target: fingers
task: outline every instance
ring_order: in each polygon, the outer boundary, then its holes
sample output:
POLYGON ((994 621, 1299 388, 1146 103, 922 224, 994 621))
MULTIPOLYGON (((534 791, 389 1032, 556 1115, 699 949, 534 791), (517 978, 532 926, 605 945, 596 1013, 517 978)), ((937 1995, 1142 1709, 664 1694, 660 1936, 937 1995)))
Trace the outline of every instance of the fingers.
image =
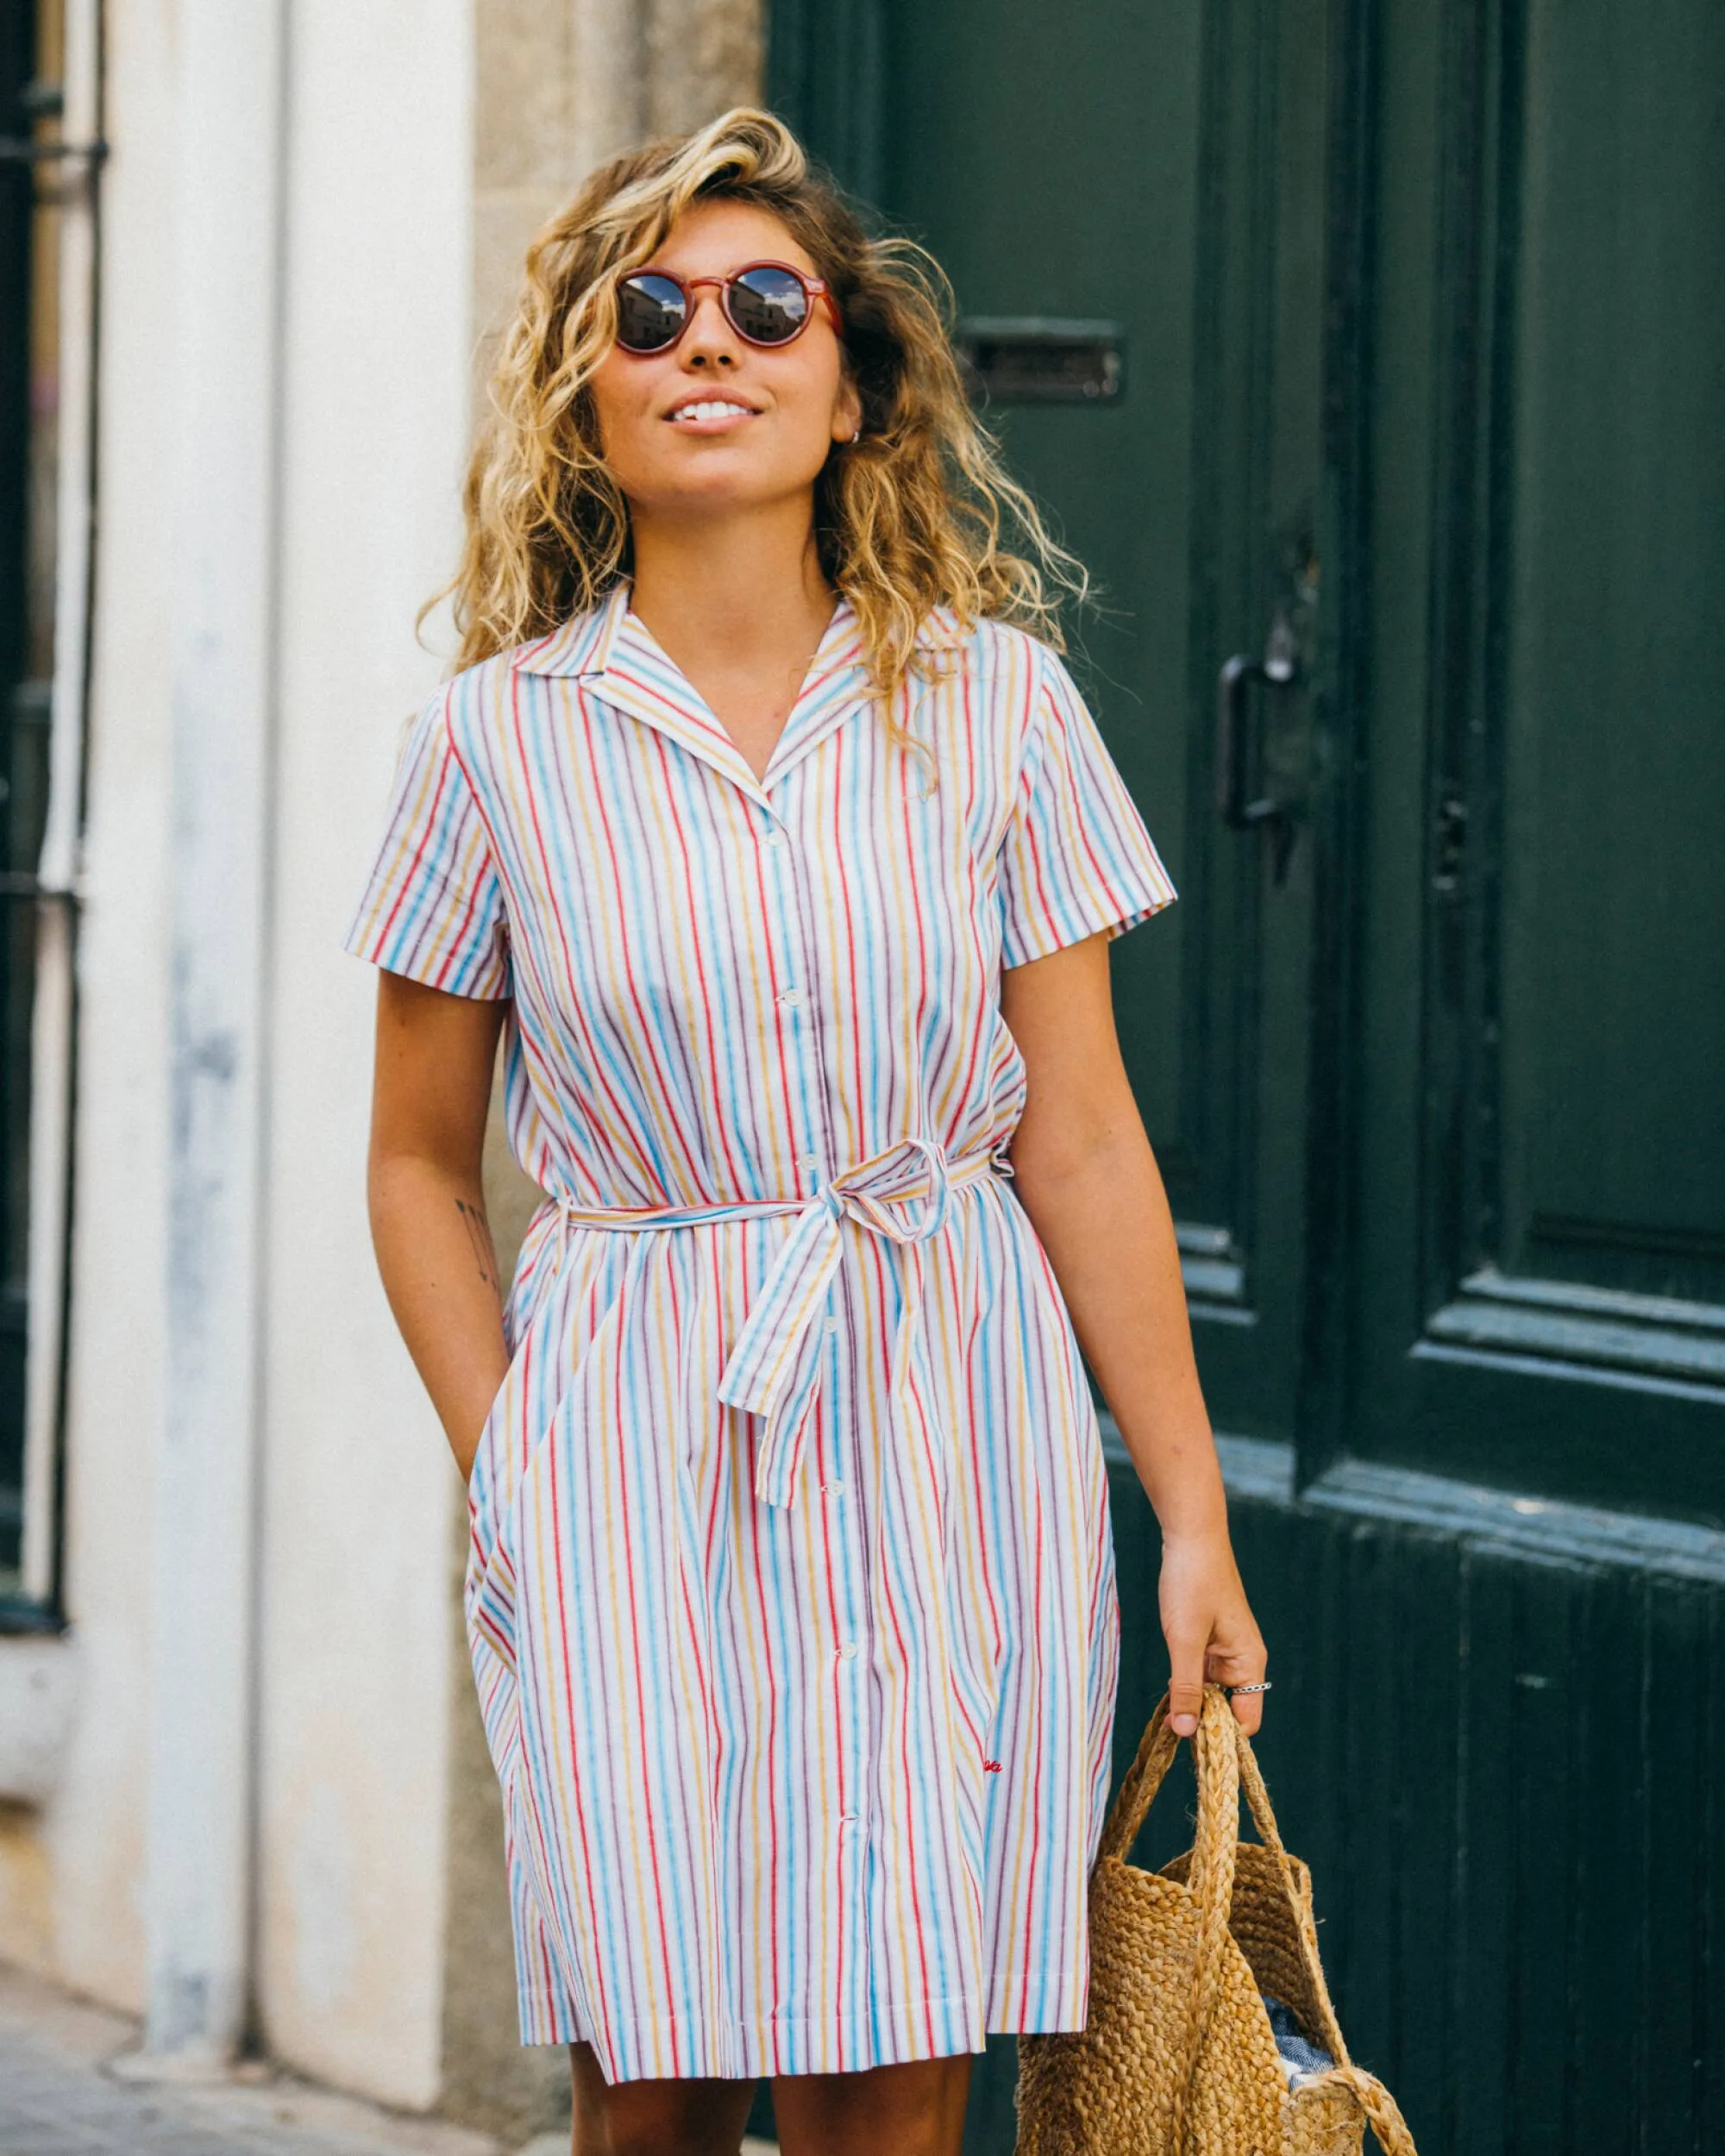
POLYGON ((1248 1693, 1232 1696, 1229 1702, 1237 1720, 1247 1736, 1256 1735, 1261 1727, 1264 1693, 1248 1693))
MULTIPOLYGON (((1224 1687, 1264 1682, 1264 1658, 1259 1655, 1255 1669, 1248 1670, 1242 1658, 1210 1657, 1210 1661, 1223 1666, 1206 1668, 1202 1655, 1195 1658, 1200 1676, 1189 1675, 1194 1658, 1182 1653, 1171 1657, 1175 1670, 1169 1684, 1168 1722, 1178 1735, 1189 1737, 1195 1733, 1202 1706, 1206 1682, 1224 1687)), ((1238 1722, 1248 1736, 1256 1735, 1261 1727, 1264 1692, 1252 1691, 1231 1695, 1229 1703, 1238 1722)))
POLYGON ((1201 1658, 1198 1677, 1176 1675, 1171 1677, 1169 1688, 1169 1718, 1170 1725, 1180 1736, 1190 1736, 1195 1733, 1203 1699, 1201 1658))
MULTIPOLYGON (((1211 1654, 1211 1680, 1226 1687, 1263 1683, 1268 1658, 1261 1642, 1250 1652, 1211 1654)), ((1264 1694, 1260 1691, 1233 1694, 1229 1703, 1239 1724, 1248 1736, 1256 1735, 1261 1727, 1264 1694)))

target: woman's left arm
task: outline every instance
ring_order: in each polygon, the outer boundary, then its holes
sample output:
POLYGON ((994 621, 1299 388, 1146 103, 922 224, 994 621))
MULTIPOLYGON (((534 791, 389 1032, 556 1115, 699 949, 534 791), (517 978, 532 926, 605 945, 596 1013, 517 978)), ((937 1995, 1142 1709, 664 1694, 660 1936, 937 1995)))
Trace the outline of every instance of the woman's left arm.
MULTIPOLYGON (((1222 1477, 1195 1365, 1178 1251, 1165 1191, 1125 1071, 1113 1014, 1107 936, 1101 933, 1002 973, 1000 1008, 1027 1066, 1026 1106, 1008 1150, 1017 1192, 1048 1255, 1082 1349, 1156 1513, 1164 1537, 1158 1603, 1170 1661, 1170 1719, 1182 1735, 1194 1731, 1204 1680, 1226 1684, 1262 1681, 1267 1651, 1248 1604, 1231 1546, 1222 1477)), ((1260 1727, 1262 1693, 1234 1700, 1234 1713, 1249 1734, 1260 1727)))

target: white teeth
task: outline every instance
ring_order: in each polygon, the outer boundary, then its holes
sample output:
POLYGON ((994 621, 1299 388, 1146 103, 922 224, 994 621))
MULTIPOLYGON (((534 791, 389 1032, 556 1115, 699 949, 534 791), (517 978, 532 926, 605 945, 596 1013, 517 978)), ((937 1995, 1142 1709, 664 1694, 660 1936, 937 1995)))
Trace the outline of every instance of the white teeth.
POLYGON ((733 414, 749 415, 751 409, 733 402, 710 400, 689 404, 677 409, 672 415, 674 418, 705 419, 733 414))

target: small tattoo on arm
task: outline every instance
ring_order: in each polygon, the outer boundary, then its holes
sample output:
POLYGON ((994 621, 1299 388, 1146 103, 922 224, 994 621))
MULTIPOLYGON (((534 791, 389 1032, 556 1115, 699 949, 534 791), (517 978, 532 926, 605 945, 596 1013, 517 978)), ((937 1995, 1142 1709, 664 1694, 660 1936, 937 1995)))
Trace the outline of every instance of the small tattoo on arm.
POLYGON ((495 1290, 499 1290, 499 1267, 488 1223, 482 1209, 472 1206, 458 1199, 455 1204, 467 1229, 480 1279, 495 1290))

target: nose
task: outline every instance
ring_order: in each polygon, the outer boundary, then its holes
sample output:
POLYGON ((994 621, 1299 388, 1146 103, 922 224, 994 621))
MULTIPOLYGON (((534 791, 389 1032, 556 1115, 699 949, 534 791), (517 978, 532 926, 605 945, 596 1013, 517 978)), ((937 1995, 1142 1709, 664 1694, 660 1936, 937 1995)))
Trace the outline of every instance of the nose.
POLYGON ((716 279, 694 285, 692 294, 693 304, 690 319, 681 341, 681 354, 686 364, 736 364, 740 357, 739 342, 722 304, 722 289, 716 279))

